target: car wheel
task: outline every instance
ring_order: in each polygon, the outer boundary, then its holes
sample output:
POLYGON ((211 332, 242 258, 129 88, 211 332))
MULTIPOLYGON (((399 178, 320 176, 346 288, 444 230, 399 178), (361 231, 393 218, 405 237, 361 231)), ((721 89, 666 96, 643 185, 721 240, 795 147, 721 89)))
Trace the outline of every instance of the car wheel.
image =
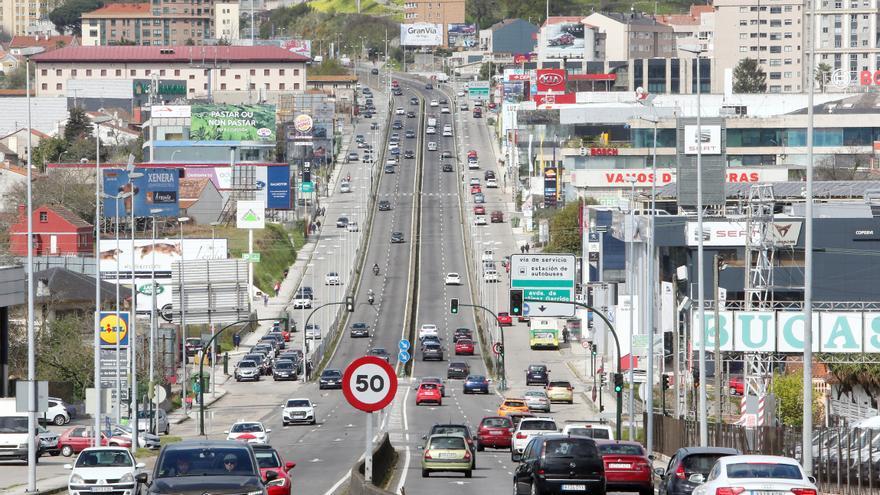
POLYGON ((465 478, 472 478, 472 471, 470 470, 466 470, 464 474, 465 474, 465 478))
POLYGON ((479 452, 483 452, 485 449, 485 448, 478 440, 476 441, 475 442, 476 446, 476 450, 479 452))
POLYGON ((285 427, 289 425, 289 423, 284 421, 282 421, 283 428, 284 427, 285 427))
POLYGON ((422 469, 422 477, 424 478, 428 478, 429 476, 429 471, 424 469, 422 469))
POLYGON ((573 399, 571 399, 567 402, 570 404, 573 404, 573 399))
POLYGON ((53 421, 56 426, 61 426, 70 420, 66 420, 65 416, 59 414, 54 417, 54 421, 53 421))
POLYGON ((170 434, 170 425, 168 424, 166 424, 166 429, 165 427, 164 433, 166 436, 170 434))
POLYGON ((653 487, 649 487, 647 488, 643 488, 639 490, 639 495, 654 495, 654 491, 653 487))
POLYGON ((66 457, 71 457, 74 453, 74 452, 71 446, 67 445, 63 446, 61 450, 61 454, 66 457))

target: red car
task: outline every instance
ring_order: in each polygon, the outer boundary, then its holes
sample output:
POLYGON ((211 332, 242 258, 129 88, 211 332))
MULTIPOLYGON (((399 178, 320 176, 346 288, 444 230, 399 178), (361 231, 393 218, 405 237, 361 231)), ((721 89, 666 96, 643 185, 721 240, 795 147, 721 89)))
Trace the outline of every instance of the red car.
POLYGON ((482 205, 475 205, 474 208, 474 214, 477 215, 485 215, 485 207, 482 205))
POLYGON ((494 102, 490 102, 488 105, 489 110, 490 109, 494 109, 496 108, 496 104, 494 102))
MULTIPOLYGON (((58 447, 63 456, 70 457, 78 453, 87 448, 92 446, 92 442, 93 436, 91 428, 86 426, 74 426, 62 433, 59 438, 58 447)), ((102 432, 101 439, 101 446, 115 446, 131 448, 131 441, 123 437, 109 435, 107 432, 102 432)))
POLYGON ((471 194, 474 194, 481 193, 481 187, 478 185, 473 185, 470 190, 471 194))
POLYGON ((256 445, 252 444, 251 446, 257 459, 261 475, 265 483, 266 480, 266 472, 273 471, 277 473, 277 479, 267 483, 267 491, 269 495, 290 495, 292 482, 289 471, 295 467, 296 463, 288 461, 284 461, 276 449, 268 445, 256 445))
POLYGON ((399 87, 399 82, 396 80, 392 80, 391 84, 393 88, 395 88, 399 87))
POLYGON ((512 318, 508 312, 499 312, 497 316, 498 320, 498 324, 501 326, 512 326, 512 318))
POLYGON ((483 418, 479 426, 477 433, 477 451, 483 451, 486 447, 498 449, 510 449, 514 427, 513 421, 507 417, 492 416, 483 418))
POLYGON ((427 402, 435 403, 439 406, 442 405, 442 397, 440 389, 436 384, 430 383, 423 383, 419 385, 416 396, 416 404, 417 406, 427 402))
POLYGON ((654 494, 651 463, 642 445, 637 442, 631 441, 597 440, 597 445, 603 458, 606 480, 607 491, 620 491, 637 492, 641 495, 650 495, 654 494))
POLYGON ((745 383, 743 377, 737 376, 731 376, 729 380, 729 389, 730 395, 741 396, 744 394, 745 388, 745 383))
POLYGON ((455 342, 455 355, 474 355, 474 342, 469 339, 460 339, 455 342))
POLYGON ((474 159, 478 158, 478 156, 477 151, 473 150, 469 150, 467 154, 467 158, 474 158, 474 159))

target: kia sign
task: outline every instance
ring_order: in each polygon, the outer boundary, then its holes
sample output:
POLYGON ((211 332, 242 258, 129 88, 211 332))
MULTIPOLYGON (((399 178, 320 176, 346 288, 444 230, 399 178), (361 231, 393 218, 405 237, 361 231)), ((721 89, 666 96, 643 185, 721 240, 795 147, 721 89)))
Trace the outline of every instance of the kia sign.
POLYGON ((565 93, 566 71, 562 69, 538 69, 536 77, 538 93, 554 92, 565 93))
POLYGON ((400 45, 405 46, 439 46, 443 44, 443 25, 430 23, 414 23, 412 24, 401 24, 400 29, 400 45))

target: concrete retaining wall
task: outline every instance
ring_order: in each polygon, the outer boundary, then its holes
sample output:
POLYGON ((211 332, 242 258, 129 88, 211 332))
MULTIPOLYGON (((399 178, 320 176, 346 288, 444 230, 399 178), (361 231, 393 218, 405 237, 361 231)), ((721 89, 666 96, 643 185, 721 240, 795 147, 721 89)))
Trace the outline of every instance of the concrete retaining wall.
POLYGON ((367 484, 364 475, 364 461, 360 461, 355 464, 351 471, 351 477, 349 485, 349 495, 393 495, 393 492, 380 488, 387 484, 388 480, 393 477, 396 461, 398 455, 391 443, 387 432, 380 439, 378 444, 373 451, 373 484, 367 484))

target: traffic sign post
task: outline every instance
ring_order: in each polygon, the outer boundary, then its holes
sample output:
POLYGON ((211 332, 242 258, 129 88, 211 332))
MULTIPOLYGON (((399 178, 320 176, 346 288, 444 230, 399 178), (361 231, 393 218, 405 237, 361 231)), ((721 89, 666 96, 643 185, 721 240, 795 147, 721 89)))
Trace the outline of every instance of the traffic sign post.
POLYGON ((524 312, 528 311, 529 316, 570 317, 575 316, 575 306, 571 303, 575 300, 576 256, 568 254, 527 254, 517 255, 513 254, 511 258, 510 289, 522 289, 524 300, 543 301, 539 304, 524 305, 524 312))
MULTIPOLYGON (((373 412, 382 410, 391 403, 396 394, 397 388, 397 377, 392 367, 385 360, 375 356, 366 356, 354 360, 346 369, 343 375, 342 385, 343 393, 347 401, 354 407, 366 413, 366 436, 364 458, 364 476, 367 483, 372 482, 373 412)), ((398 347, 403 347, 403 340, 398 347)))

